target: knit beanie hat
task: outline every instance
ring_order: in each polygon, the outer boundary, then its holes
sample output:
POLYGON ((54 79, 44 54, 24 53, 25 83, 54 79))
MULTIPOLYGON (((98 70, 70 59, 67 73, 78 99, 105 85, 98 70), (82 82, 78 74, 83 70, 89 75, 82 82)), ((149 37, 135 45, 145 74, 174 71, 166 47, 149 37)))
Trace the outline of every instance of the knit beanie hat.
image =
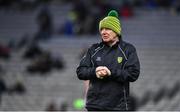
POLYGON ((103 28, 108 28, 112 30, 120 36, 121 34, 121 26, 119 18, 118 20, 118 15, 117 11, 113 10, 111 10, 108 14, 108 16, 107 16, 103 19, 100 21, 99 26, 99 30, 101 30, 103 28))

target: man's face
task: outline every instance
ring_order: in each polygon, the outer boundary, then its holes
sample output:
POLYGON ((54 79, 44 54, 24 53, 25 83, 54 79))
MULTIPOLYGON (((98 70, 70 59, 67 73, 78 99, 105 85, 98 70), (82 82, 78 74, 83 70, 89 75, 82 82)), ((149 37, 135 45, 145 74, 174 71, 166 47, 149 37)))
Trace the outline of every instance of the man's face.
POLYGON ((100 32, 103 42, 110 43, 114 43, 112 42, 116 41, 117 35, 113 30, 106 28, 102 28, 100 31, 100 32))

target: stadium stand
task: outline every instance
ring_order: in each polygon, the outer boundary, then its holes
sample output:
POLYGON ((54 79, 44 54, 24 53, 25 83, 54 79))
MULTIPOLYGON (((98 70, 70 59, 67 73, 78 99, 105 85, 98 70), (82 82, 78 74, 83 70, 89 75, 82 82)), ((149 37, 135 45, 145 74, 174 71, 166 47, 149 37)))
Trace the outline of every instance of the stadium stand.
MULTIPOLYGON (((135 97, 136 105, 137 105, 136 110, 143 111, 180 111, 180 82, 179 84, 180 78, 179 76, 180 72, 179 68, 180 64, 180 40, 179 36, 180 22, 180 16, 175 16, 164 10, 148 10, 142 11, 141 9, 137 9, 133 18, 126 19, 122 18, 123 34, 124 40, 131 42, 136 46, 141 65, 141 73, 139 79, 135 82, 131 84, 131 94, 135 97)), ((53 100, 57 105, 57 110, 61 110, 60 108, 62 104, 67 103, 67 110, 76 110, 73 106, 73 101, 78 98, 84 98, 84 87, 83 82, 77 79, 75 71, 79 61, 79 56, 83 49, 95 42, 101 41, 98 35, 83 35, 79 36, 75 35, 69 36, 54 34, 48 41, 41 41, 38 43, 42 50, 49 51, 51 55, 55 56, 58 58, 62 58, 65 64, 65 68, 61 70, 53 69, 44 75, 40 73, 35 73, 31 74, 26 71, 26 67, 33 61, 22 58, 27 46, 26 44, 21 50, 11 49, 10 54, 11 56, 9 60, 0 59, 0 64, 5 72, 0 72, 1 77, 3 78, 8 88, 11 88, 18 80, 22 83, 26 89, 25 93, 4 92, 1 97, 0 111, 42 111, 46 109, 48 104, 53 100)), ((26 13, 21 13, 17 11, 5 13, 0 9, 0 44, 5 44, 6 46, 11 39, 15 44, 20 41, 24 34, 28 33, 28 40, 32 40, 33 36, 36 32, 38 27, 35 20, 38 11, 34 11, 26 13)), ((71 5, 59 7, 53 4, 49 7, 53 13, 54 23, 54 28, 57 29, 65 21, 67 12, 71 9, 71 5)))

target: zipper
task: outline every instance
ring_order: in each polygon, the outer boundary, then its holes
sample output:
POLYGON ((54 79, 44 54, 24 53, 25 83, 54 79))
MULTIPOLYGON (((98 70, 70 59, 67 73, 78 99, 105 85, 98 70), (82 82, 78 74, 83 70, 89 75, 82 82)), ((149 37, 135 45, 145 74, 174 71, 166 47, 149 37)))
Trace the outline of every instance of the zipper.
POLYGON ((123 54, 126 60, 128 59, 126 55, 125 54, 125 53, 119 45, 118 46, 118 47, 123 54))
MULTIPOLYGON (((124 84, 123 86, 123 90, 125 102, 126 110, 128 110, 127 99, 126 94, 126 90, 124 84)), ((126 61, 123 66, 123 71, 124 69, 128 59, 126 55, 125 54, 125 53, 119 45, 118 46, 118 47, 124 56, 126 61)))

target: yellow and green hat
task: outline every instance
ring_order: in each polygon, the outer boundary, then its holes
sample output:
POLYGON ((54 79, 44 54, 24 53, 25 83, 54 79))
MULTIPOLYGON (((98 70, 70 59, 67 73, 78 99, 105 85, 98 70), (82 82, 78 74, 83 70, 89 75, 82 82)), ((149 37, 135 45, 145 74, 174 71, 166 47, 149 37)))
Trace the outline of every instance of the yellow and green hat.
POLYGON ((113 10, 111 10, 108 14, 108 16, 107 16, 103 19, 100 21, 99 26, 99 30, 101 30, 103 28, 108 28, 112 30, 120 36, 121 34, 121 26, 119 18, 118 20, 118 15, 117 11, 113 10))

